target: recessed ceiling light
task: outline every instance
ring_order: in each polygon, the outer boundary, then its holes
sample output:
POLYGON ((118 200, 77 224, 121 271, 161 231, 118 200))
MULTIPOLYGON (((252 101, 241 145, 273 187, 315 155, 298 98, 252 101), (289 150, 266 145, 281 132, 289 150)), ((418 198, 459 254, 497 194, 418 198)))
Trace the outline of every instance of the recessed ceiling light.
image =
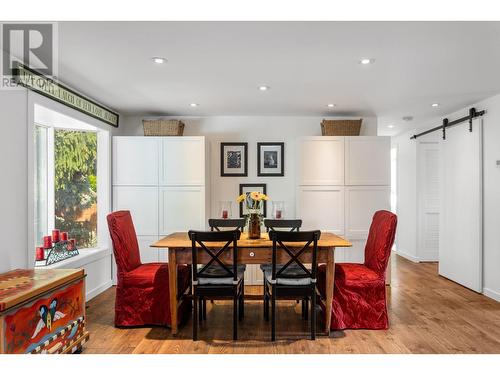
POLYGON ((393 127, 394 129, 394 125, 392 124, 390 125, 387 126, 387 127, 392 129, 393 127))
POLYGON ((190 107, 196 107, 200 104, 195 103, 190 103, 190 107))
POLYGON ((154 63, 158 64, 162 64, 166 62, 167 60, 167 59, 160 57, 153 57, 152 59, 154 63))
POLYGON ((259 90, 262 91, 266 91, 270 89, 270 87, 265 85, 261 85, 260 87, 259 85, 259 90))
POLYGON ((335 104, 330 103, 332 104, 327 104, 327 107, 331 108, 335 107, 335 104))
POLYGON ((360 60, 359 63, 363 65, 367 65, 372 63, 376 60, 368 58, 364 58, 360 60))
POLYGON ((433 107, 438 107, 439 105, 439 103, 434 103, 430 105, 433 107))

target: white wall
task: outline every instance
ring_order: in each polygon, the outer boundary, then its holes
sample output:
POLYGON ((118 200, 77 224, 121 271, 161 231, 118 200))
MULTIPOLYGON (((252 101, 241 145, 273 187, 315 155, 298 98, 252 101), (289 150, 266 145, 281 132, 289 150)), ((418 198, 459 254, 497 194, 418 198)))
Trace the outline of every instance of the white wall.
MULTIPOLYGON (((483 120, 483 260, 484 264, 483 275, 483 293, 500 301, 500 232, 499 228, 500 210, 500 167, 496 165, 496 161, 500 159, 500 94, 477 103, 472 104, 460 110, 442 117, 438 117, 418 127, 419 130, 412 131, 393 138, 393 144, 399 147, 398 171, 401 176, 397 180, 403 185, 398 185, 398 212, 399 218, 398 225, 397 248, 402 254, 407 253, 409 258, 413 256, 418 260, 416 248, 416 223, 417 213, 415 184, 416 180, 416 141, 408 139, 412 134, 439 125, 445 116, 451 120, 467 115, 469 107, 474 107, 478 110, 487 110, 483 120), (409 180, 404 182, 405 177, 409 180)), ((461 124, 461 125, 466 132, 468 124, 461 124)))
POLYGON ((0 147, 0 195, 1 199, 0 212, 0 237, 4 243, 0 246, 0 273, 16 268, 26 267, 27 261, 27 156, 27 98, 27 90, 14 91, 0 91, 0 124, 1 128, 0 147))
MULTIPOLYGON (((199 135, 206 136, 207 143, 210 148, 211 204, 211 216, 217 215, 219 201, 235 200, 239 193, 239 183, 267 183, 267 192, 272 200, 285 201, 285 217, 290 218, 295 218, 296 190, 295 174, 296 156, 296 138, 304 136, 321 135, 320 124, 322 117, 281 117, 275 116, 261 117, 239 116, 219 116, 215 117, 174 117, 184 121, 186 125, 184 135, 199 135), (248 142, 248 177, 220 177, 220 142, 248 142), (257 177, 257 142, 285 142, 285 177, 257 177)), ((124 116, 122 120, 123 127, 121 135, 143 135, 142 120, 145 116, 124 116)), ((377 135, 377 118, 364 118, 361 135, 377 135)), ((237 204, 233 202, 232 211, 232 217, 238 217, 239 213, 237 204)), ((268 202, 268 217, 271 213, 271 203, 268 202)))

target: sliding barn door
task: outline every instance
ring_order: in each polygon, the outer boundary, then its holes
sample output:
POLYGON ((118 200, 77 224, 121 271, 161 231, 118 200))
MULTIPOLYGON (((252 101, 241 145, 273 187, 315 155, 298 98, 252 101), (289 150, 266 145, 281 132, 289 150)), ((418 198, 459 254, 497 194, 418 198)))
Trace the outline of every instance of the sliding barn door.
POLYGON ((440 225, 439 274, 475 291, 482 292, 482 124, 481 120, 474 120, 472 134, 468 131, 467 124, 449 128, 446 132, 446 140, 442 140, 442 162, 441 166, 442 184, 442 204, 440 225))

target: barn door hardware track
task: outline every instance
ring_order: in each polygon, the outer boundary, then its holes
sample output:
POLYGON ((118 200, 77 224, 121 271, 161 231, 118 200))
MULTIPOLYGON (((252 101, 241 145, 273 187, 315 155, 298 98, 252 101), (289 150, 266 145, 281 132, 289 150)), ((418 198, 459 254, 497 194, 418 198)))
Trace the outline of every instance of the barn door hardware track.
POLYGON ((472 123, 474 118, 482 116, 485 114, 485 110, 478 111, 474 108, 469 108, 469 115, 455 120, 450 122, 447 118, 443 119, 442 125, 433 128, 418 134, 412 136, 410 139, 417 139, 417 138, 435 131, 440 130, 442 131, 442 135, 443 139, 446 139, 446 129, 452 126, 459 124, 463 122, 468 121, 469 125, 469 131, 472 132, 472 123))

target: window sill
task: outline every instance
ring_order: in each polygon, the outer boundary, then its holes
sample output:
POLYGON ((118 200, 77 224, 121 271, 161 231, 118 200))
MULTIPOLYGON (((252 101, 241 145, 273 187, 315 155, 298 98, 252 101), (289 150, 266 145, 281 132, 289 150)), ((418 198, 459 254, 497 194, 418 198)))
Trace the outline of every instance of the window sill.
POLYGON ((48 266, 38 266, 34 268, 38 269, 65 269, 80 268, 86 265, 95 261, 111 255, 112 251, 108 248, 95 248, 91 249, 85 249, 79 250, 79 255, 73 257, 48 266))

